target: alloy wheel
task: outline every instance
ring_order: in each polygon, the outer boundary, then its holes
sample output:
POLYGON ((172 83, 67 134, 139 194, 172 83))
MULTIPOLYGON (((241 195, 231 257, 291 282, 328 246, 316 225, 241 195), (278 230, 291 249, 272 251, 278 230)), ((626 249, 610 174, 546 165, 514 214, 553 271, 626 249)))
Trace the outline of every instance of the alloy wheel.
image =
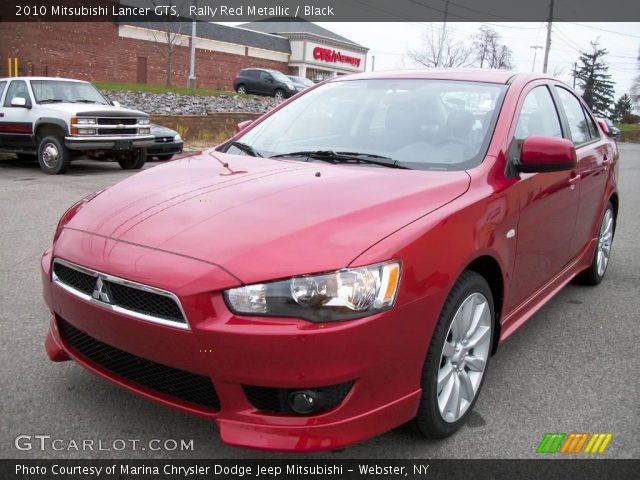
POLYGON ((464 300, 458 309, 453 319, 443 346, 437 378, 437 400, 440 413, 445 422, 452 423, 460 419, 468 409, 472 403, 479 390, 489 355, 492 335, 492 324, 490 307, 487 299, 482 293, 473 293, 464 300))
POLYGON ((606 270, 610 255, 613 236, 613 214, 610 208, 608 208, 605 213, 601 226, 598 239, 596 258, 598 275, 602 277, 606 270))

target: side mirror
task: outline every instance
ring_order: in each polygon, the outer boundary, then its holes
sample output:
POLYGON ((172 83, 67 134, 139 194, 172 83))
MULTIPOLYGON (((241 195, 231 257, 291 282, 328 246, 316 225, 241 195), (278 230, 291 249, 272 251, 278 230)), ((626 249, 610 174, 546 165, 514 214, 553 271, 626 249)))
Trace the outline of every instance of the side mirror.
POLYGON ((11 106, 16 107, 29 108, 27 104, 27 102, 26 98, 22 97, 14 97, 11 101, 11 106))
POLYGON ((121 107, 121 104, 117 101, 111 101, 112 106, 117 107, 121 107))
POLYGON ((526 138, 521 145, 520 160, 517 166, 520 171, 525 173, 548 172, 569 170, 576 167, 577 163, 577 157, 574 145, 569 139, 534 135, 526 138))
POLYGON ((609 127, 604 119, 600 118, 598 118, 596 119, 598 124, 601 129, 605 134, 610 135, 610 132, 609 127))
POLYGON ((247 120, 245 121, 239 122, 236 126, 234 131, 234 135, 236 135, 253 123, 253 121, 251 120, 247 120))
POLYGON ((609 126, 604 119, 598 118, 597 120, 598 124, 603 132, 608 136, 613 139, 617 140, 621 137, 621 132, 619 128, 615 127, 614 126, 610 127, 609 126))

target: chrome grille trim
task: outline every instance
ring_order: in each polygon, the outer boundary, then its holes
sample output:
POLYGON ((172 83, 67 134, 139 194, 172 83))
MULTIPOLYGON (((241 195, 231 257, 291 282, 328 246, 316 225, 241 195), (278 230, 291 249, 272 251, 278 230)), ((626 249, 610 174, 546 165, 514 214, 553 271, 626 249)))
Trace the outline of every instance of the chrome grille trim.
POLYGON ((148 322, 155 323, 176 328, 190 330, 190 325, 179 298, 171 292, 128 280, 75 264, 56 257, 53 261, 51 271, 51 280, 62 289, 75 296, 87 302, 108 310, 148 322), (169 298, 175 303, 181 314, 184 322, 175 321, 146 314, 123 307, 116 304, 103 301, 99 298, 87 294, 66 283, 55 274, 55 267, 56 263, 103 281, 118 284, 132 289, 150 293, 169 298))

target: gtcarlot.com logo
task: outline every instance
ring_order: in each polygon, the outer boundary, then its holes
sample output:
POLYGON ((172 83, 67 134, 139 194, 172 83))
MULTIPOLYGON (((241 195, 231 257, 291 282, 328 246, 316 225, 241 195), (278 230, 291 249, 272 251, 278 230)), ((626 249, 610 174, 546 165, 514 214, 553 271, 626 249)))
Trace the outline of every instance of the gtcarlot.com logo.
POLYGON ((194 440, 174 439, 153 439, 147 440, 118 438, 109 440, 99 439, 70 439, 56 438, 46 434, 35 435, 23 434, 16 437, 14 441, 14 445, 17 450, 26 451, 36 450, 37 451, 194 451, 194 440))
POLYGON ((581 453, 590 454, 600 454, 604 453, 610 442, 613 436, 612 433, 583 433, 546 433, 539 445, 536 452, 540 454, 553 454, 557 453, 566 454, 577 454, 581 453))

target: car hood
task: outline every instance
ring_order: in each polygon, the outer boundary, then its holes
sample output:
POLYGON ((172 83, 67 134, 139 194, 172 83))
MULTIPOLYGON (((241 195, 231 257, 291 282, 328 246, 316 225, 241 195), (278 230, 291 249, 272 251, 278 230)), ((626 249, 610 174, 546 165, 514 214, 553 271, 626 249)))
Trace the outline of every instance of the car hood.
POLYGON ((112 116, 116 117, 121 116, 127 117, 131 116, 142 117, 148 117, 146 113, 136 110, 108 105, 77 103, 52 103, 48 104, 44 104, 38 107, 40 111, 58 112, 70 114, 74 115, 79 114, 82 116, 112 116))
POLYGON ((301 274, 344 268, 366 249, 395 231, 462 195, 468 189, 469 177, 466 172, 430 172, 355 165, 348 166, 238 156, 209 151, 146 170, 103 191, 76 211, 64 227, 219 264, 246 284, 301 274))
POLYGON ((151 124, 151 133, 157 136, 174 136, 178 133, 174 130, 170 129, 170 128, 155 124, 151 124))

